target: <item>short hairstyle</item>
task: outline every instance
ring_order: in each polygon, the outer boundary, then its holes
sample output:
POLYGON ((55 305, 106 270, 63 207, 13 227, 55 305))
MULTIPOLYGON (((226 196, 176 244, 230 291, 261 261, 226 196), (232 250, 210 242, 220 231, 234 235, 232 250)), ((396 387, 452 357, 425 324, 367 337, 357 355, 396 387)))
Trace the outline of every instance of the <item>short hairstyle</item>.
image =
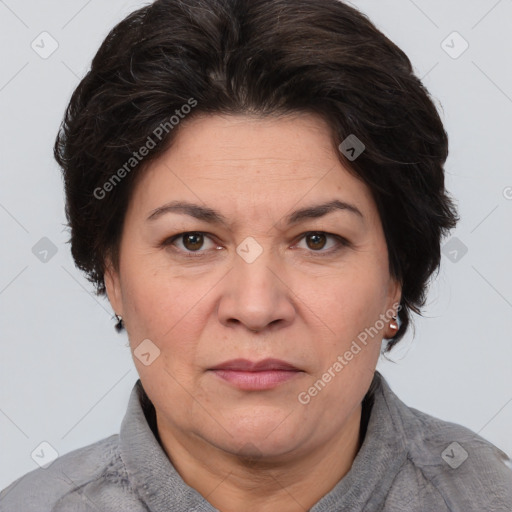
POLYGON ((389 256, 389 272, 402 286, 398 333, 387 342, 387 352, 404 336, 410 322, 410 310, 421 316, 431 275, 440 268, 440 240, 458 222, 457 210, 445 188, 444 165, 448 155, 448 138, 433 101, 419 78, 415 76, 409 58, 358 10, 338 0, 159 0, 129 15, 111 30, 92 61, 91 68, 73 93, 55 143, 54 154, 63 172, 71 250, 76 266, 84 272, 98 295, 105 295, 104 275, 107 257, 118 270, 120 240, 127 206, 137 181, 148 164, 169 148, 181 125, 199 114, 239 114, 274 116, 301 113, 316 113, 327 122, 336 149, 350 135, 355 135, 366 147, 356 160, 337 150, 341 164, 370 188, 381 218, 389 256))

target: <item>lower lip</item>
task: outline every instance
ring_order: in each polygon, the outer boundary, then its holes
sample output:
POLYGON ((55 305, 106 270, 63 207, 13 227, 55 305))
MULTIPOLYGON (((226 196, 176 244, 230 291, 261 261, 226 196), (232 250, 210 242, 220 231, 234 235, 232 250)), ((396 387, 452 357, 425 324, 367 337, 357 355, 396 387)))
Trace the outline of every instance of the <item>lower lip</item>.
POLYGON ((294 378, 302 372, 298 371, 275 370, 250 372, 246 371, 224 370, 212 370, 217 376, 237 387, 243 390, 261 390, 270 389, 275 387, 294 378))

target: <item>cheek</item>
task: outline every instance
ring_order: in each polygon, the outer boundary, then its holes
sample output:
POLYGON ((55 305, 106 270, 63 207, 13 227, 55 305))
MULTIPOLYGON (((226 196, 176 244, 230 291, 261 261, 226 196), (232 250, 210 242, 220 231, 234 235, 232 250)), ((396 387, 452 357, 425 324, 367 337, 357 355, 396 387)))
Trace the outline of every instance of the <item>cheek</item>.
POLYGON ((123 301, 128 322, 127 329, 136 338, 147 338, 154 339, 157 344, 168 343, 164 340, 179 338, 183 343, 190 342, 194 329, 199 329, 202 324, 200 316, 208 295, 216 281, 206 276, 191 279, 184 276, 179 268, 170 266, 165 262, 161 262, 159 257, 149 255, 147 258, 133 259, 127 262, 122 272, 123 301))
POLYGON ((303 298, 305 303, 325 326, 329 328, 329 332, 338 340, 350 340, 367 327, 374 324, 382 311, 385 304, 385 296, 382 275, 376 266, 361 266, 359 267, 354 266, 345 268, 342 272, 332 273, 314 281, 309 289, 305 288, 298 295, 303 298))
MULTIPOLYGON (((137 370, 144 384, 149 387, 164 382, 166 388, 165 393, 180 394, 179 382, 188 387, 191 376, 189 368, 195 361, 198 341, 205 321, 200 319, 202 312, 200 299, 206 292, 194 287, 181 286, 179 280, 167 278, 160 274, 152 272, 125 274, 125 291, 127 299, 127 328, 137 370), (158 356, 149 366, 145 366, 137 357, 136 350, 141 342, 148 339, 158 348, 158 356)), ((161 392, 153 390, 154 397, 161 392)))

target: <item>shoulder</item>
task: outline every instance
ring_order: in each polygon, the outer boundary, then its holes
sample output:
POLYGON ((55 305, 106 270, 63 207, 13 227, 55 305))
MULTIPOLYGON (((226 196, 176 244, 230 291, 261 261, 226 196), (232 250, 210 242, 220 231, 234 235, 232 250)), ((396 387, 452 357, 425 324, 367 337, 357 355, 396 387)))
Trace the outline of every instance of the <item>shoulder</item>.
POLYGON ((404 440, 407 452, 407 461, 401 471, 402 475, 409 473, 409 486, 413 480, 421 493, 428 488, 431 493, 451 511, 512 511, 512 463, 506 454, 491 443, 469 429, 461 425, 442 420, 401 403, 399 407, 404 440))
POLYGON ((0 493, 0 511, 5 512, 53 512, 69 510, 78 511, 101 509, 101 503, 106 495, 111 495, 112 503, 122 504, 124 496, 114 496, 124 488, 128 488, 128 477, 119 451, 119 436, 116 434, 92 444, 62 455, 45 468, 38 468, 17 479, 0 493))

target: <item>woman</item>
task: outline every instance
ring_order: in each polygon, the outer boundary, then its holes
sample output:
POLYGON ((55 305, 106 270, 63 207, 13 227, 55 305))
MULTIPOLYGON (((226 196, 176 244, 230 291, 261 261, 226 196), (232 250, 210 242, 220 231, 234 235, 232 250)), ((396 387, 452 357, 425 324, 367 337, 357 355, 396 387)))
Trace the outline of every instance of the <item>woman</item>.
POLYGON ((54 149, 63 170, 73 258, 101 294, 107 294, 118 319, 117 330, 126 329, 140 380, 135 384, 120 433, 65 455, 47 467, 25 475, 2 492, 0 503, 4 511, 311 511, 455 511, 512 510, 512 474, 501 451, 468 429, 431 417, 402 403, 375 369, 383 341, 388 352, 407 332, 411 311, 420 314, 426 298, 428 278, 439 268, 441 239, 458 221, 456 209, 445 189, 443 168, 448 152, 447 135, 427 91, 414 75, 407 56, 352 7, 336 0, 159 0, 129 16, 109 33, 72 98, 54 149))

